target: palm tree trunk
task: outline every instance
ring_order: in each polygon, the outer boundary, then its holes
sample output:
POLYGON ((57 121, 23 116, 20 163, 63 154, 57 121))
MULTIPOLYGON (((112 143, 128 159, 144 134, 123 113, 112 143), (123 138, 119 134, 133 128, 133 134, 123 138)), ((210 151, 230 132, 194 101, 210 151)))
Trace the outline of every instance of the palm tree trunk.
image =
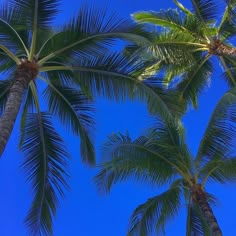
POLYGON ((222 232, 217 221, 211 208, 207 200, 207 198, 206 194, 202 188, 203 187, 199 184, 195 184, 192 188, 192 193, 193 201, 199 206, 201 211, 207 222, 211 230, 213 236, 222 236, 222 232))
POLYGON ((236 48, 230 47, 222 43, 221 42, 220 40, 216 39, 213 43, 209 45, 209 53, 219 56, 223 56, 236 57, 236 48))
POLYGON ((29 82, 34 79, 37 75, 38 71, 38 67, 34 64, 27 61, 22 61, 22 64, 18 65, 16 71, 15 76, 15 80, 10 90, 3 115, 0 118, 0 157, 1 157, 3 153, 7 143, 10 136, 15 123, 15 121, 19 112, 23 97, 24 91, 28 86, 29 82))

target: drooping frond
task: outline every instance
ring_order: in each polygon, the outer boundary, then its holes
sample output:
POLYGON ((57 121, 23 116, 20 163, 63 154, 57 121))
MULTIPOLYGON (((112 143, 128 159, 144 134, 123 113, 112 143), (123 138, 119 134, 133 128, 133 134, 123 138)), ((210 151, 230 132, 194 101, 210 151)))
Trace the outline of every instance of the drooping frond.
POLYGON ((47 81, 48 85, 44 93, 49 110, 52 114, 57 115, 61 122, 70 130, 76 135, 80 137, 80 143, 81 157, 83 162, 91 165, 95 164, 95 153, 93 145, 94 134, 94 130, 93 109, 92 102, 79 90, 72 87, 68 87, 55 81, 59 78, 54 78, 49 81, 47 81))
POLYGON ((64 197, 64 188, 68 188, 66 177, 68 176, 67 171, 67 160, 69 156, 65 149, 63 141, 54 129, 50 120, 51 118, 47 113, 32 113, 27 115, 24 130, 25 135, 20 148, 24 153, 24 157, 25 159, 23 163, 24 172, 27 176, 27 180, 31 183, 33 191, 33 202, 25 221, 26 225, 28 226, 30 235, 52 235, 52 225, 53 217, 55 217, 57 204, 58 206, 59 196, 64 197))
POLYGON ((136 58, 128 60, 123 56, 116 54, 109 54, 94 58, 90 58, 78 60, 75 66, 51 66, 41 68, 42 71, 69 70, 74 71, 74 77, 73 81, 83 88, 87 88, 93 96, 99 95, 104 96, 110 99, 122 100, 126 100, 127 98, 136 99, 147 102, 150 112, 154 114, 157 113, 161 116, 169 119, 172 115, 162 97, 157 94, 154 90, 138 79, 139 71, 143 71, 143 64, 136 58))
POLYGON ((163 79, 159 79, 155 76, 156 77, 147 78, 147 79, 143 81, 143 83, 155 92, 165 103, 168 108, 168 109, 175 117, 179 117, 182 115, 183 115, 186 110, 187 106, 187 104, 185 100, 181 99, 181 92, 178 90, 170 88, 166 88, 165 84, 164 86, 162 80, 163 79))
POLYGON ((201 58, 200 59, 199 54, 196 58, 196 64, 191 66, 182 76, 180 79, 180 81, 177 85, 177 89, 182 92, 182 98, 187 101, 189 102, 196 108, 198 104, 198 99, 197 99, 200 92, 201 92, 209 85, 210 81, 210 77, 213 69, 210 60, 209 62, 209 57, 201 58))
POLYGON ((177 179, 170 187, 167 191, 155 197, 151 198, 145 203, 136 208, 132 215, 128 228, 128 236, 133 236, 137 235, 144 236, 153 235, 152 232, 159 236, 159 233, 163 232, 166 224, 168 220, 176 216, 178 212, 181 205, 181 181, 177 179))
POLYGON ((236 89, 232 87, 232 89, 225 93, 218 103, 212 115, 207 128, 201 141, 197 156, 195 161, 198 163, 204 160, 212 159, 216 156, 221 156, 221 158, 232 156, 235 151, 234 147, 236 134, 236 128, 235 123, 236 115, 235 111, 236 105, 236 89))
POLYGON ((228 85, 228 86, 232 88, 233 87, 236 85, 236 64, 235 60, 229 57, 225 56, 221 56, 220 58, 220 62, 224 70, 223 77, 228 85))
MULTIPOLYGON (((35 107, 35 102, 33 93, 32 88, 33 87, 29 86, 26 91, 24 97, 23 102, 21 103, 25 104, 22 106, 22 114, 20 120, 20 126, 21 132, 19 144, 19 149, 22 146, 26 135, 25 130, 27 118, 28 113, 34 113, 35 111, 36 105, 35 107)), ((34 84, 34 87, 37 88, 35 81, 31 81, 29 85, 34 84)))
POLYGON ((152 136, 141 136, 136 140, 132 142, 128 134, 124 135, 119 133, 111 135, 108 140, 103 146, 102 151, 102 163, 100 166, 100 171, 95 178, 95 181, 100 192, 109 192, 111 187, 116 183, 125 180, 129 178, 134 180, 156 185, 162 185, 170 181, 173 176, 177 174, 170 162, 167 158, 157 151, 153 150, 152 140, 152 136))
POLYGON ((217 5, 215 1, 213 0, 191 0, 193 7, 195 15, 199 20, 201 22, 207 23, 208 22, 214 20, 216 20, 217 14, 217 5))

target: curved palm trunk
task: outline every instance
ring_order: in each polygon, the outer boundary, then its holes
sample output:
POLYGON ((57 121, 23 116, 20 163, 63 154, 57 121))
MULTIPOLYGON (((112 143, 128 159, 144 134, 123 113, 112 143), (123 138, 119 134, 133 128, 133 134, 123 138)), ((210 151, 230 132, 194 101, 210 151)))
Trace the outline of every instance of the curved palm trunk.
POLYGON ((213 43, 209 45, 209 53, 219 56, 223 56, 226 55, 224 56, 236 57, 236 48, 233 48, 223 44, 220 40, 216 39, 213 43))
POLYGON ((207 200, 207 198, 206 194, 202 188, 203 187, 199 184, 197 184, 192 187, 192 197, 194 202, 199 206, 201 211, 207 222, 211 230, 213 236, 222 236, 222 232, 217 221, 211 208, 207 200))
POLYGON ((24 91, 28 86, 29 82, 37 76, 38 70, 37 64, 31 63, 27 61, 22 61, 22 64, 19 65, 16 70, 15 76, 15 80, 10 90, 9 96, 8 97, 3 115, 0 118, 0 158, 5 148, 12 131, 17 116, 19 112, 23 97, 24 91))

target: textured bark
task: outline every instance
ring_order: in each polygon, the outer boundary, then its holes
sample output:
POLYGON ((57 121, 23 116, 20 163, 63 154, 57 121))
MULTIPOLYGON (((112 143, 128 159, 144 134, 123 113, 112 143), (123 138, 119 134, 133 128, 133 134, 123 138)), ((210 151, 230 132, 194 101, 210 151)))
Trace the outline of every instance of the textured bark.
POLYGON ((209 45, 209 53, 212 54, 219 56, 223 56, 226 55, 224 56, 236 57, 236 48, 233 48, 223 44, 223 43, 220 42, 220 40, 216 39, 213 43, 209 45))
POLYGON ((38 69, 37 64, 31 63, 27 61, 22 61, 22 64, 17 67, 15 75, 15 80, 10 90, 9 96, 8 97, 3 115, 0 118, 0 158, 5 148, 12 131, 16 119, 19 112, 23 97, 24 91, 28 86, 29 82, 35 78, 36 78, 38 71, 38 69))
POLYGON ((202 188, 203 187, 199 184, 195 184, 192 188, 192 197, 194 202, 199 206, 201 211, 207 222, 211 230, 213 236, 222 236, 222 232, 217 221, 211 208, 207 200, 207 198, 206 194, 202 188))

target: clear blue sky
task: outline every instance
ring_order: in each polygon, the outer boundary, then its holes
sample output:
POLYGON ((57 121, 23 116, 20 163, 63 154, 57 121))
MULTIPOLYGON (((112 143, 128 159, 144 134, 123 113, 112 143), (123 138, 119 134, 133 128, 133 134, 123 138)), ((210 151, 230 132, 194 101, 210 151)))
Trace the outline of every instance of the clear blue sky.
MULTIPOLYGON (((131 182, 122 183, 115 186, 109 195, 105 196, 98 195, 92 180, 97 171, 83 166, 80 161, 79 154, 79 140, 75 140, 72 136, 66 136, 66 143, 72 155, 71 166, 71 177, 70 181, 71 191, 66 193, 66 199, 62 200, 58 212, 54 227, 54 236, 125 236, 126 229, 129 217, 134 209, 140 204, 161 191, 161 189, 155 189, 131 182)), ((22 222, 30 206, 30 187, 25 182, 24 176, 19 167, 22 159, 23 155, 17 151, 19 129, 17 125, 14 131, 3 157, 0 161, 0 184, 1 188, 0 201, 0 236, 26 236, 26 230, 22 222)), ((130 102, 119 104, 102 99, 98 99, 96 105, 97 110, 96 117, 97 122, 96 139, 97 153, 99 157, 99 147, 110 133, 119 131, 123 132, 128 129, 133 138, 138 137, 151 122, 147 112, 145 104, 141 104, 137 102, 130 102)), ((187 141, 193 153, 195 153, 212 111, 219 99, 226 90, 226 86, 223 81, 220 71, 215 71, 211 86, 200 98, 199 109, 196 111, 191 111, 184 117, 184 121, 187 131, 187 141)), ((221 186, 209 185, 209 192, 216 194, 220 201, 220 205, 213 209, 225 236, 234 236, 233 230, 235 223, 236 208, 235 204, 236 186, 221 186)), ((158 10, 161 8, 175 7, 171 0, 163 1, 159 0, 109 0, 108 3, 111 12, 118 12, 121 16, 128 17, 132 13, 139 10, 158 10)), ((185 235, 185 206, 183 204, 179 217, 166 226, 166 236, 180 236, 185 235)), ((77 0, 63 0, 61 8, 62 12, 56 23, 64 21, 78 8, 81 1, 77 0)), ((189 7, 190 1, 182 0, 189 7)))

